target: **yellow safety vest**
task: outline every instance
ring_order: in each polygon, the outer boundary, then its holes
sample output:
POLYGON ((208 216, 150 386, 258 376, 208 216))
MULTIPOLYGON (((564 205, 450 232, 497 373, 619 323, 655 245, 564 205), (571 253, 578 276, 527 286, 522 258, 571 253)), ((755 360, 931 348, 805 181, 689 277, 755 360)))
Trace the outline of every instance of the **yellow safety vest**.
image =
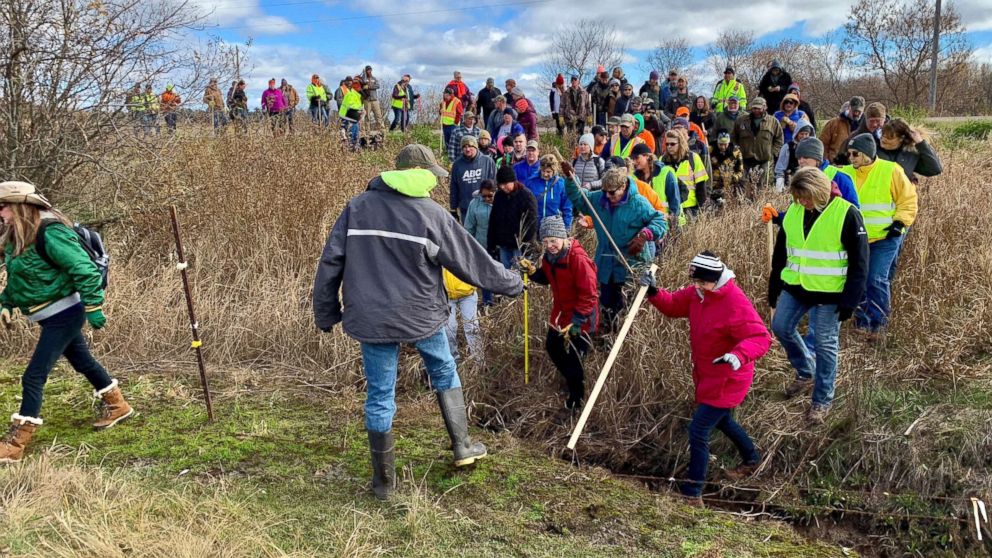
POLYGON ((858 184, 857 173, 853 166, 847 165, 840 170, 852 178, 860 203, 860 210, 862 214, 869 241, 884 239, 887 235, 885 228, 893 223, 896 210, 896 206, 891 192, 892 176, 895 169, 896 163, 877 158, 867 176, 862 183, 858 184))
POLYGON ((848 254, 841 241, 843 226, 851 204, 842 198, 835 197, 817 219, 811 228, 807 238, 804 234, 804 206, 795 203, 791 205, 784 218, 782 227, 786 234, 787 262, 781 273, 781 278, 787 285, 799 285, 809 292, 842 293, 846 282, 848 266, 848 254))
POLYGON ((399 99, 394 98, 391 103, 392 108, 403 109, 406 95, 406 88, 400 88, 398 93, 400 97, 399 99))
POLYGON ((661 170, 656 176, 652 177, 651 184, 652 188, 659 198, 663 206, 662 211, 667 217, 669 211, 669 206, 665 188, 668 175, 673 172, 671 168, 666 165, 662 165, 661 170))
POLYGON ((720 80, 715 89, 713 96, 716 101, 716 105, 715 110, 718 114, 724 111, 724 107, 726 102, 730 96, 735 95, 739 98, 740 106, 740 110, 746 110, 747 101, 745 89, 742 84, 736 80, 732 80, 729 84, 724 80, 720 80))
POLYGON ((447 126, 455 125, 455 120, 457 115, 456 104, 459 102, 457 98, 453 98, 448 105, 443 107, 441 111, 441 124, 447 126))
MULTIPOLYGON (((676 177, 689 185, 695 185, 704 182, 709 178, 705 166, 698 154, 694 152, 689 152, 694 164, 691 166, 689 160, 682 161, 676 171, 676 177)), ((686 201, 682 202, 681 207, 686 209, 698 206, 695 189, 690 189, 686 201)))
POLYGON ((626 146, 621 152, 620 145, 620 135, 618 134, 613 142, 612 149, 612 156, 619 156, 623 158, 629 158, 633 147, 639 143, 644 143, 644 140, 635 136, 629 139, 626 146))

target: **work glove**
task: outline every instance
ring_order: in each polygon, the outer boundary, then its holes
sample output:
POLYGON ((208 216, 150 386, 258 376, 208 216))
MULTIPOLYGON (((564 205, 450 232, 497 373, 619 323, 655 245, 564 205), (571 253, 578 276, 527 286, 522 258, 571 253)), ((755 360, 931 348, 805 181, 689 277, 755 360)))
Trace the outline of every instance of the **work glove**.
POLYGON ((562 161, 560 166, 561 166, 562 175, 566 177, 570 177, 573 173, 573 168, 570 163, 566 161, 562 161))
POLYGON ((841 323, 848 320, 852 317, 854 310, 853 308, 844 307, 839 305, 838 310, 838 318, 841 323))
POLYGON ((579 224, 583 229, 590 230, 594 228, 594 224, 591 216, 585 215, 584 216, 580 216, 579 220, 579 224))
POLYGON ((779 213, 769 202, 762 207, 761 219, 763 223, 767 223, 771 222, 773 218, 779 217, 779 213))
POLYGON ((628 243, 627 248, 628 253, 633 256, 638 256, 642 251, 646 243, 649 239, 647 234, 642 230, 628 243))
POLYGON ((98 330, 103 328, 106 323, 106 318, 101 307, 87 307, 85 316, 91 327, 98 330))
POLYGON ((11 329, 13 326, 13 315, 11 309, 4 307, 0 311, 0 323, 7 329, 11 329))
POLYGON ((731 353, 727 353, 722 356, 712 361, 714 365, 715 364, 726 364, 730 365, 733 371, 739 370, 742 364, 741 363, 737 356, 731 353))
POLYGON ((785 177, 777 177, 775 181, 775 189, 776 193, 780 193, 784 191, 785 187, 785 177))
POLYGON ((536 273, 537 269, 534 263, 529 260, 522 257, 517 259, 517 264, 521 271, 525 273, 529 276, 536 273))
POLYGON ((892 221, 894 222, 884 229, 883 230, 887 231, 886 239, 889 239, 901 236, 905 234, 906 226, 900 221, 892 221))
POLYGON ((460 223, 460 218, 459 213, 457 209, 450 209, 449 211, 452 216, 456 221, 460 223))
POLYGON ((656 279, 650 270, 645 270, 641 275, 639 279, 639 285, 643 287, 648 287, 646 292, 649 298, 655 296, 658 292, 656 284, 656 279))

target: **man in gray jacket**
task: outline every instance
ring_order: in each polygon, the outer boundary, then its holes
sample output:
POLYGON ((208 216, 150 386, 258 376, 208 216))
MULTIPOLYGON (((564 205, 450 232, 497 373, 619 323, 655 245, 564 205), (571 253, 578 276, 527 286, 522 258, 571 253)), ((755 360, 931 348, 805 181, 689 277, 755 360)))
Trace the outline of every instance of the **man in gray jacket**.
POLYGON ((513 297, 523 291, 522 278, 499 265, 440 205, 430 199, 430 192, 437 184, 437 177, 448 176, 428 148, 414 143, 403 148, 396 158, 396 170, 384 172, 371 181, 366 191, 350 201, 334 225, 319 262, 313 292, 313 304, 316 326, 327 333, 340 321, 346 334, 360 342, 367 385, 365 422, 370 444, 373 471, 372 488, 377 498, 386 499, 395 486, 394 439, 391 429, 395 409, 395 389, 400 342, 413 344, 424 360, 454 451, 454 466, 466 466, 487 455, 485 446, 470 439, 461 385, 444 330, 448 317, 448 304, 442 280, 442 266, 468 284, 513 297))
POLYGON ((464 221, 474 192, 478 190, 483 180, 496 178, 496 168, 494 160, 487 156, 480 157, 477 139, 473 136, 463 136, 460 141, 462 155, 455 160, 451 167, 450 192, 450 211, 459 221, 464 221))

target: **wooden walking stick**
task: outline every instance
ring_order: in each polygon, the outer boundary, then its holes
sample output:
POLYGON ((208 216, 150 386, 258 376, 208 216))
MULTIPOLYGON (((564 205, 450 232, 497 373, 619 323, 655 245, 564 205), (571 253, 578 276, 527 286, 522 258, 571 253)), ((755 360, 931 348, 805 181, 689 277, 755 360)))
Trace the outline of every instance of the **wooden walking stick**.
POLYGON ((211 397, 202 354, 202 342, 199 337, 198 324, 196 320, 193 301, 187 272, 188 264, 185 257, 180 231, 176 208, 173 204, 170 208, 170 216, 175 238, 177 254, 179 261, 176 267, 180 272, 186 301, 192 336, 191 346, 195 351, 209 423, 214 421, 211 397))
POLYGON ((582 187, 578 182, 573 171, 570 177, 575 184, 580 194, 590 211, 592 217, 596 220, 610 244, 616 252, 620 260, 633 277, 634 271, 627 262, 626 258, 615 242, 593 206, 587 197, 582 187))
POLYGON ((767 229, 767 243, 768 265, 770 271, 772 268, 773 255, 775 239, 774 226, 770 220, 766 225, 767 229))
POLYGON ((524 380, 525 385, 529 384, 529 314, 528 291, 527 287, 528 281, 528 276, 526 271, 524 271, 523 276, 524 291, 523 293, 524 303, 524 339, 525 361, 524 371, 525 375, 524 380))
MULTIPOLYGON (((603 387, 616 358, 629 331, 646 294, 648 286, 641 286, 628 313, 600 374, 588 399, 566 447, 574 451, 575 447, 593 407, 603 387)), ((654 274, 659 267, 653 263, 650 268, 650 274, 654 274)))

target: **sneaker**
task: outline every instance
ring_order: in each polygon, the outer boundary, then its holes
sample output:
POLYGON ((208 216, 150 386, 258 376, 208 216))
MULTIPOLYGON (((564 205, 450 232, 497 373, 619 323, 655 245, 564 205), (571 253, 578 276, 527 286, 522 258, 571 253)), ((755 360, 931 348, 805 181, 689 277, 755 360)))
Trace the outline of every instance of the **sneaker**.
POLYGON ((817 426, 825 424, 825 419, 828 414, 830 409, 830 405, 813 405, 807 412, 806 417, 811 426, 817 426))
POLYGON ((812 393, 813 383, 814 383, 812 379, 807 379, 795 378, 791 384, 786 387, 784 392, 786 399, 790 399, 800 394, 812 393))
POLYGON ((749 477, 754 474, 760 464, 758 461, 754 463, 742 463, 733 469, 727 470, 724 472, 726 478, 732 481, 739 481, 749 477))

